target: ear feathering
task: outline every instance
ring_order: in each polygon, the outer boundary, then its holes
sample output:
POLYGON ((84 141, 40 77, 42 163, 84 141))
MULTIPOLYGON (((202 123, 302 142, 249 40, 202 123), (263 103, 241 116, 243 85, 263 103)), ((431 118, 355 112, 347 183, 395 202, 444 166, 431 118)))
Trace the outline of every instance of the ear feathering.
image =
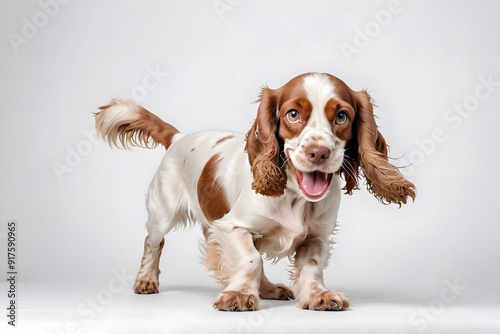
POLYGON ((261 92, 257 116, 253 125, 247 134, 246 139, 246 147, 253 176, 252 188, 258 193, 267 196, 277 197, 283 194, 286 187, 287 178, 285 172, 279 165, 280 150, 281 150, 277 137, 276 137, 278 122, 276 114, 277 102, 277 97, 276 92, 265 86, 261 92))
POLYGON ((358 155, 358 163, 361 168, 366 181, 367 189, 384 204, 394 203, 399 205, 406 204, 408 198, 415 200, 416 194, 414 184, 404 178, 398 168, 388 162, 387 147, 386 141, 382 135, 378 130, 373 112, 373 108, 369 94, 365 91, 354 92, 355 100, 357 104, 356 121, 357 125, 356 129, 357 133, 358 155))

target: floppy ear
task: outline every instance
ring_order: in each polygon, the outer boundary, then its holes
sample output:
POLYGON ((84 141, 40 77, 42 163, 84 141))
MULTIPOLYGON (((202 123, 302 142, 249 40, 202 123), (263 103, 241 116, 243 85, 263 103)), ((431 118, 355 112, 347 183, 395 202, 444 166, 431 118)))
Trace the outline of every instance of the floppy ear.
POLYGON ((277 114, 278 93, 266 87, 261 91, 257 116, 253 125, 247 134, 246 145, 246 150, 254 179, 251 187, 258 193, 267 196, 277 197, 283 194, 286 187, 287 178, 283 167, 280 167, 280 156, 281 146, 277 135, 279 123, 279 118, 277 114))
MULTIPOLYGON (((350 166, 344 169, 349 171, 344 173, 346 180, 346 189, 348 193, 357 186, 357 178, 360 166, 366 179, 368 190, 377 198, 384 203, 406 204, 408 198, 415 199, 415 188, 414 184, 405 179, 398 169, 388 162, 387 147, 386 141, 382 135, 378 130, 373 112, 373 107, 369 94, 365 91, 353 92, 353 97, 356 104, 356 112, 354 126, 355 138, 353 146, 357 146, 357 155, 352 161, 346 160, 350 166)), ((349 154, 349 147, 345 154, 349 154)))

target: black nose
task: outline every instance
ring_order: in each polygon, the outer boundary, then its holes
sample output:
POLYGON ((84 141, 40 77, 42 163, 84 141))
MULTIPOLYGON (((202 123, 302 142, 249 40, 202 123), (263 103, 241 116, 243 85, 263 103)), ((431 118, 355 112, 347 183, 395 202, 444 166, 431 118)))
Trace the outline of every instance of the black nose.
POLYGON ((328 159, 330 155, 330 151, 327 147, 317 146, 311 146, 307 148, 306 148, 305 152, 307 156, 309 161, 314 164, 318 165, 323 163, 328 159))

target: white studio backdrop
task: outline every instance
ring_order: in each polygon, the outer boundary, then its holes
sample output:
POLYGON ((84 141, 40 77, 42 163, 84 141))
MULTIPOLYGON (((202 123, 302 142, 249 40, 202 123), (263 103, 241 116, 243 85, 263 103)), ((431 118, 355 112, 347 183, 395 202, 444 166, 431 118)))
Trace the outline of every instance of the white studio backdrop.
MULTIPOLYGON (((356 91, 367 88, 377 104, 378 125, 390 145, 390 155, 417 188, 417 201, 402 207, 382 205, 364 189, 343 197, 340 212, 340 230, 331 263, 325 274, 327 285, 347 292, 359 290, 373 291, 373 295, 392 294, 394 298, 432 300, 452 281, 465 287, 458 302, 496 302, 500 296, 498 193, 500 182, 497 171, 500 159, 496 149, 500 116, 500 53, 498 1, 436 1, 398 0, 362 1, 246 1, 212 0, 182 1, 82 1, 42 0, 38 1, 5 1, 0 5, 1 39, 0 186, 1 266, 6 273, 6 222, 14 218, 18 224, 18 252, 20 281, 96 282, 110 276, 113 270, 135 275, 141 259, 146 217, 145 192, 164 153, 162 149, 129 151, 112 149, 95 136, 93 112, 115 97, 130 97, 185 133, 215 128, 246 132, 255 116, 255 101, 263 84, 276 89, 296 75, 308 71, 328 72, 341 78, 356 91)), ((161 264, 161 286, 217 286, 199 260, 199 228, 168 234, 161 264)), ((274 281, 285 281, 286 260, 267 270, 274 281)))

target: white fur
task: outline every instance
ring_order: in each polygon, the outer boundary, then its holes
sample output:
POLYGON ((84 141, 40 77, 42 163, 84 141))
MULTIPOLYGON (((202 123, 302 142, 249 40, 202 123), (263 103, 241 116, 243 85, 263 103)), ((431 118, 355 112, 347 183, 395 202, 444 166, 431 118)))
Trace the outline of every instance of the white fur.
MULTIPOLYGON (((242 294, 258 295, 261 279, 272 288, 278 289, 278 285, 270 284, 263 274, 261 254, 275 261, 288 256, 295 262, 292 277, 295 281, 293 291, 301 305, 308 305, 317 292, 312 285, 325 291, 322 274, 330 256, 332 242, 330 238, 335 228, 341 193, 341 180, 337 172, 342 162, 345 143, 334 136, 332 129, 324 114, 324 105, 334 94, 334 86, 323 75, 312 75, 305 78, 304 87, 313 106, 311 117, 300 135, 285 142, 285 150, 289 150, 293 164, 302 171, 310 171, 318 168, 327 173, 334 173, 328 192, 314 203, 303 195, 297 183, 295 174, 288 167, 287 172, 288 181, 284 194, 278 197, 270 197, 257 194, 251 187, 253 178, 245 147, 245 135, 223 131, 207 131, 184 135, 176 134, 151 182, 147 195, 148 220, 146 225, 149 235, 150 248, 145 247, 145 259, 137 281, 154 281, 151 277, 152 266, 161 251, 158 246, 165 235, 173 229, 200 222, 207 238, 205 248, 220 244, 221 261, 218 270, 226 286, 218 301, 222 301, 225 292, 238 291, 242 294), (220 219, 212 222, 206 219, 199 204, 197 188, 199 178, 205 165, 215 155, 222 157, 217 166, 217 180, 222 185, 230 211, 220 219), (316 167, 300 161, 307 161, 304 150, 307 145, 320 145, 328 147, 332 153, 325 163, 316 167), (309 250, 298 253, 306 238, 315 238, 309 250)), ((106 112, 112 112, 102 126, 101 133, 123 121, 134 121, 138 117, 129 106, 109 108, 106 112)))
POLYGON ((225 290, 234 291, 249 283, 245 278, 249 272, 260 272, 262 265, 261 261, 256 259, 260 253, 271 259, 276 261, 284 257, 291 257, 297 247, 307 234, 321 236, 325 245, 320 254, 310 254, 318 259, 319 266, 315 269, 305 266, 294 287, 295 295, 299 297, 308 295, 310 283, 319 279, 318 272, 322 272, 330 255, 331 236, 336 224, 341 192, 341 181, 339 175, 334 175, 328 194, 319 202, 313 204, 300 195, 301 191, 296 184, 295 176, 289 173, 288 178, 288 188, 282 196, 274 198, 256 194, 250 187, 252 180, 248 159, 244 150, 244 135, 220 131, 211 131, 186 135, 176 140, 168 150, 160 166, 151 183, 147 198, 148 219, 146 228, 153 243, 159 243, 168 232, 177 227, 198 222, 212 234, 211 238, 219 240, 227 249, 225 261, 229 263, 241 263, 240 268, 236 269, 225 290), (223 184, 231 211, 218 221, 211 223, 206 220, 197 201, 197 177, 209 159, 216 154, 221 154, 224 158, 218 166, 219 179, 223 184), (233 236, 236 230, 238 235, 248 232, 251 239, 260 239, 257 250, 253 254, 241 247, 241 238, 233 236), (212 148, 216 141, 229 135, 236 136, 212 148), (244 259, 254 259, 254 265, 243 265, 251 260, 244 259), (187 156, 186 165, 181 164, 187 156), (295 200, 295 206, 290 204, 295 200))

